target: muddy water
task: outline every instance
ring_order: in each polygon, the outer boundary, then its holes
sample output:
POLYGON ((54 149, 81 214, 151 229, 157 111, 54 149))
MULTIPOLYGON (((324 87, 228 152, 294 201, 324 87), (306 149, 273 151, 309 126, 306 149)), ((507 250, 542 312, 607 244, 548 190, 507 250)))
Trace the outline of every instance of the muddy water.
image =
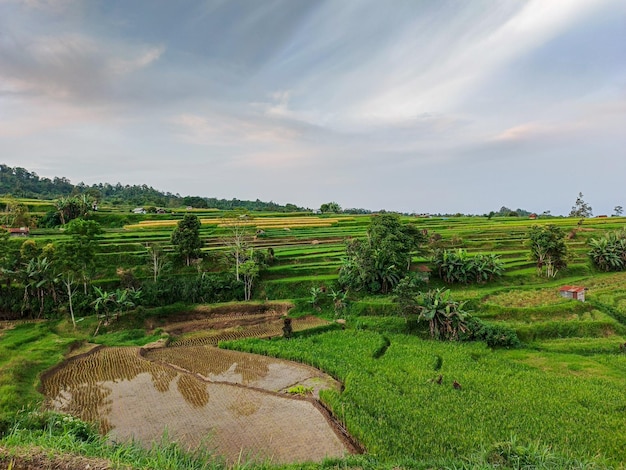
POLYGON ((137 348, 105 348, 72 360, 42 378, 42 388, 48 399, 51 407, 100 424, 101 429, 113 440, 135 438, 146 445, 160 440, 164 432, 187 447, 207 446, 230 461, 236 461, 241 455, 256 459, 269 459, 278 464, 342 456, 350 451, 328 421, 311 402, 292 398, 280 392, 296 384, 310 385, 316 389, 338 387, 337 383, 317 370, 300 364, 203 346, 167 348, 145 352, 142 356, 137 348))

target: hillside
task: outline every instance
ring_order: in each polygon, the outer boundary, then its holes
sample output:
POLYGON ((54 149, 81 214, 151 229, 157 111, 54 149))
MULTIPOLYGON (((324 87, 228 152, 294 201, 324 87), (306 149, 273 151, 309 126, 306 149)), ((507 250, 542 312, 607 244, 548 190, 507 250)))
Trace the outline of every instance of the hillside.
POLYGON ((18 198, 53 199, 78 194, 87 194, 99 202, 117 205, 126 205, 168 207, 189 206, 196 208, 213 208, 223 210, 243 209, 257 211, 272 211, 287 212, 305 210, 292 204, 282 205, 274 202, 254 201, 234 199, 228 200, 211 197, 191 196, 185 196, 160 191, 146 185, 128 185, 104 183, 100 183, 89 186, 83 183, 73 184, 67 178, 61 177, 48 178, 39 176, 35 173, 19 167, 10 167, 4 164, 0 164, 0 196, 10 195, 18 198))

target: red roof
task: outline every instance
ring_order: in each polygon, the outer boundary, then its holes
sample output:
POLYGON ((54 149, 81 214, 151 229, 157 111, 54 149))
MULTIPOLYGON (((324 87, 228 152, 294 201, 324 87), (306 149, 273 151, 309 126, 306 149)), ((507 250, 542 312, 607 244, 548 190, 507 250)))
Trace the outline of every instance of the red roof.
POLYGON ((8 228, 4 226, 1 227, 12 234, 22 234, 29 233, 29 227, 12 228, 8 228))
POLYGON ((585 287, 577 286, 564 286, 559 289, 562 292, 573 292, 571 293, 578 292, 582 292, 586 290, 586 288, 585 287))

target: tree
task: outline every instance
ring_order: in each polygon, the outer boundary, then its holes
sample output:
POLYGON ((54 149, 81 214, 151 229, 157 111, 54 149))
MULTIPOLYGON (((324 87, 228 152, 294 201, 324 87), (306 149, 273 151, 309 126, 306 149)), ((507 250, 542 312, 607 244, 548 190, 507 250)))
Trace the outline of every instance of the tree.
MULTIPOLYGON (((592 216, 592 208, 583 200, 583 196, 582 192, 580 192, 575 202, 575 204, 572 208, 569 215, 571 217, 579 217, 583 219, 592 216)), ((579 225, 582 223, 580 221, 579 225)))
POLYGON ((6 202, 4 222, 7 226, 16 228, 21 227, 29 227, 31 224, 31 219, 28 207, 24 204, 12 199, 10 199, 6 202))
POLYGON ((80 217, 83 217, 88 214, 92 207, 94 202, 93 198, 86 194, 78 195, 59 198, 55 202, 55 206, 59 215, 62 225, 64 225, 69 222, 80 217))
POLYGON ((4 281, 7 287, 10 287, 12 279, 16 272, 19 262, 20 254, 16 244, 12 243, 11 244, 9 232, 1 228, 0 229, 0 282, 4 281))
POLYGON ((371 293, 388 293, 410 270, 412 252, 418 252, 421 245, 427 241, 427 234, 411 225, 403 225, 398 214, 382 214, 372 218, 365 239, 355 239, 347 242, 346 256, 339 272, 339 281, 342 286, 356 290, 364 290, 371 293))
POLYGON ((621 216, 623 212, 623 207, 620 205, 616 205, 614 209, 614 215, 619 217, 620 216, 621 216))
POLYGON ((155 243, 146 243, 146 247, 148 256, 149 268, 153 275, 153 281, 156 282, 166 263, 166 258, 163 249, 162 245, 155 243))
POLYGON ((252 295, 252 289, 254 281, 259 273, 259 266, 253 259, 249 258, 244 262, 240 265, 240 271, 244 285, 244 300, 249 301, 252 295))
POLYGON ((95 256, 97 245, 97 236, 104 232, 99 224, 93 220, 73 219, 65 226, 65 233, 71 236, 71 240, 66 242, 63 248, 66 259, 66 264, 65 269, 73 269, 75 274, 82 278, 84 295, 87 295, 87 286, 91 278, 95 264, 95 256))
POLYGON ((56 302, 56 293, 54 288, 57 278, 51 263, 46 257, 39 257, 37 258, 31 258, 28 262, 23 264, 22 277, 22 281, 24 288, 24 296, 22 308, 22 312, 30 309, 30 303, 32 296, 36 299, 39 306, 38 318, 42 317, 44 310, 46 293, 51 293, 56 302))
POLYGON ((105 318, 105 323, 109 323, 112 312, 116 317, 126 312, 135 306, 141 297, 141 290, 127 289, 117 289, 113 292, 109 292, 94 286, 94 290, 96 294, 96 298, 93 303, 95 309, 97 314, 103 313, 105 318))
POLYGON ((225 217, 222 224, 228 229, 229 233, 224 242, 227 247, 229 247, 230 255, 234 261, 236 281, 240 281, 240 267, 248 258, 247 254, 249 251, 249 240, 251 237, 251 218, 247 212, 243 211, 233 211, 225 217))
POLYGON ((330 203, 325 203, 321 205, 320 210, 320 212, 325 213, 339 213, 343 212, 341 207, 338 203, 334 202, 328 202, 330 203))
POLYGON ((202 242, 199 235, 199 231, 201 223, 197 216, 190 214, 186 214, 173 231, 171 237, 172 244, 175 245, 178 255, 185 260, 187 266, 190 266, 193 259, 197 259, 201 257, 201 252, 202 242))
POLYGON ((394 289, 394 296, 393 301, 398 304, 399 311, 400 315, 404 317, 405 321, 408 321, 409 317, 419 314, 420 310, 419 306, 418 295, 422 288, 426 286, 427 280, 423 277, 414 273, 411 273, 400 280, 394 289))
POLYGON ((531 229, 529 236, 528 245, 531 251, 531 257, 536 262, 537 270, 540 275, 545 272, 545 277, 555 277, 559 269, 563 268, 567 266, 567 248, 564 239, 564 232, 558 227, 554 225, 538 226, 534 225, 531 229))

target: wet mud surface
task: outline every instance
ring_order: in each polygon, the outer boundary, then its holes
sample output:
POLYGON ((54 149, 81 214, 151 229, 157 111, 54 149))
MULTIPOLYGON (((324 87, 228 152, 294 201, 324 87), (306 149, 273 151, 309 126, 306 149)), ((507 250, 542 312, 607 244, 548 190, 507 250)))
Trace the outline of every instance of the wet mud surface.
MULTIPOLYGON (((321 371, 305 365, 263 356, 224 350, 205 344, 145 349, 137 348, 100 348, 68 360, 42 377, 42 389, 50 407, 99 424, 100 430, 112 440, 117 441, 133 438, 147 446, 160 440, 164 434, 188 448, 206 446, 233 463, 243 458, 284 463, 321 460, 325 457, 339 457, 357 450, 316 400, 321 389, 340 389, 340 384, 321 371), (314 391, 306 398, 291 395, 286 390, 296 385, 308 386, 314 391)), ((190 320, 202 323, 205 319, 190 320)))

